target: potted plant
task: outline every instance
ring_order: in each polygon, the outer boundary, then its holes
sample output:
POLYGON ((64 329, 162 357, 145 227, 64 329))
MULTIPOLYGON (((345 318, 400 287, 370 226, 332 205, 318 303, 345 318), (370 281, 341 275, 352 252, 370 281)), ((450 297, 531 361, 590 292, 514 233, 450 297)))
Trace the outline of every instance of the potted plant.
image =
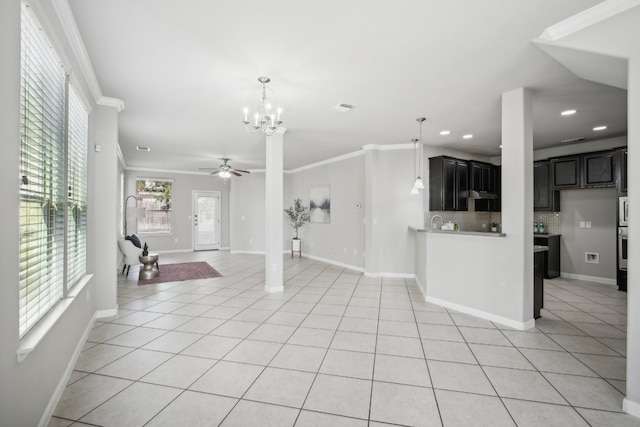
POLYGON ((145 241, 142 252, 142 256, 148 256, 148 245, 145 241))
POLYGON ((498 230, 498 223, 494 222, 492 222, 491 225, 491 231, 493 232, 497 232, 498 230))
POLYGON ((289 221, 291 225, 295 232, 295 236, 292 240, 292 252, 300 252, 301 244, 298 234, 299 228, 301 227, 310 220, 309 211, 307 206, 303 205, 301 198, 296 198, 292 206, 284 210, 287 215, 289 221))

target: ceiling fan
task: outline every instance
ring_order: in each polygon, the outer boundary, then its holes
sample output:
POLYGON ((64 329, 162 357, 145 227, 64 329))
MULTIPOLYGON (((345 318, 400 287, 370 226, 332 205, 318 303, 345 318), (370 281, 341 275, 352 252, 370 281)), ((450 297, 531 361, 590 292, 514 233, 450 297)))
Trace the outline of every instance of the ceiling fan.
POLYGON ((217 175, 222 178, 228 178, 232 175, 238 176, 242 176, 242 173, 250 173, 250 171, 237 169, 232 168, 227 162, 231 159, 226 158, 222 158, 224 163, 217 168, 198 168, 201 170, 213 170, 210 175, 217 175))

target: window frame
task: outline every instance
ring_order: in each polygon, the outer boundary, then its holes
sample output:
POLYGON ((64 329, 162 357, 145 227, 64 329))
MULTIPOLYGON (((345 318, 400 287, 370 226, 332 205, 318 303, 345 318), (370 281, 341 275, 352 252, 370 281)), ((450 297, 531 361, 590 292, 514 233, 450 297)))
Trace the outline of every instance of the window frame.
MULTIPOLYGON (((145 218, 136 218, 136 230, 137 234, 146 236, 161 235, 173 235, 173 194, 175 181, 169 178, 149 177, 136 177, 135 182, 135 189, 136 205, 145 208, 145 218), (148 192, 140 192, 138 182, 145 181, 145 185, 150 182, 170 183, 170 197, 167 204, 170 207, 166 208, 160 207, 156 209, 149 209, 148 206, 152 203, 145 203, 144 199, 150 200, 152 197, 157 199, 157 196, 153 196, 149 195, 148 192), (165 212, 167 217, 167 229, 145 229, 144 223, 149 223, 149 212, 156 212, 160 213, 165 212), (141 193, 146 193, 149 197, 141 196, 141 193)), ((162 202, 158 201, 158 205, 162 202)))

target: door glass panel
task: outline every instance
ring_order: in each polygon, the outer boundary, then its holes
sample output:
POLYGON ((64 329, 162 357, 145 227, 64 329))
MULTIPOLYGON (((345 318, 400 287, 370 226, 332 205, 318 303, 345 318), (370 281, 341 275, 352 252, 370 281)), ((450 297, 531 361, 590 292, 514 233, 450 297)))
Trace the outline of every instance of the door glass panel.
POLYGON ((219 247, 218 224, 219 197, 210 195, 199 195, 196 195, 195 208, 196 206, 195 228, 195 250, 216 249, 219 247))

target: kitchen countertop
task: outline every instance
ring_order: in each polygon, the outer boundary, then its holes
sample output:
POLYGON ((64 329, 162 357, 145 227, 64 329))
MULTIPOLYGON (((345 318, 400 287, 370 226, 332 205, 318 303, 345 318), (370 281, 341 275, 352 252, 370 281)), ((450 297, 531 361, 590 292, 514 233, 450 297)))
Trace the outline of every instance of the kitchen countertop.
POLYGON ((416 232, 422 232, 436 234, 462 235, 480 236, 487 237, 504 237, 507 235, 504 233, 492 232, 470 231, 465 231, 443 230, 434 230, 428 229, 423 226, 409 226, 409 229, 416 232))
POLYGON ((549 247, 547 246, 538 245, 534 245, 534 253, 540 252, 544 252, 549 250, 549 247))
POLYGON ((561 236, 560 234, 542 233, 534 233, 534 237, 539 237, 544 238, 557 236, 561 236))

